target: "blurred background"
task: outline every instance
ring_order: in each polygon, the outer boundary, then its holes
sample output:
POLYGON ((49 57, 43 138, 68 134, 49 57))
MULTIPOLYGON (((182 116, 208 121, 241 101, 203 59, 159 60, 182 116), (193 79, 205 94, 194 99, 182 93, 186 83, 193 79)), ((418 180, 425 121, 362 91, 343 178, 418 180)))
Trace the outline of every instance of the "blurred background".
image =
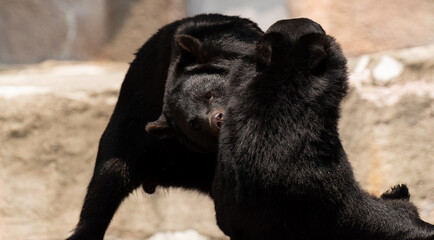
MULTIPOLYGON (((307 17, 321 24, 328 34, 335 37, 349 59, 351 90, 344 102, 340 128, 341 138, 354 169, 357 179, 366 190, 377 195, 398 183, 408 184, 412 198, 424 220, 434 224, 434 0, 341 1, 337 0, 219 0, 0 0, 0 240, 61 239, 69 235, 77 221, 84 195, 93 170, 98 141, 114 107, 122 80, 135 53, 148 38, 164 25, 178 19, 196 14, 216 12, 250 18, 265 31, 275 21, 286 18, 307 17)), ((176 189, 160 190, 152 195, 146 195, 140 191, 135 192, 121 206, 109 228, 105 239, 226 239, 215 224, 213 204, 209 198, 200 194, 176 189)))

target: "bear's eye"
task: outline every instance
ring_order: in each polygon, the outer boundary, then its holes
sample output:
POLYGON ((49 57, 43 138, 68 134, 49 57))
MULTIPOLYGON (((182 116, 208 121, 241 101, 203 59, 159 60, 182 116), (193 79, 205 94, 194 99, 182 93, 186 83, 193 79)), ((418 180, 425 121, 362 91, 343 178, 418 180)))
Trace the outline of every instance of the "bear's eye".
POLYGON ((189 121, 190 125, 190 127, 194 130, 200 130, 201 128, 201 126, 198 120, 199 119, 194 119, 189 121))
POLYGON ((215 94, 211 91, 208 92, 203 95, 203 99, 209 102, 211 102, 215 100, 215 94))

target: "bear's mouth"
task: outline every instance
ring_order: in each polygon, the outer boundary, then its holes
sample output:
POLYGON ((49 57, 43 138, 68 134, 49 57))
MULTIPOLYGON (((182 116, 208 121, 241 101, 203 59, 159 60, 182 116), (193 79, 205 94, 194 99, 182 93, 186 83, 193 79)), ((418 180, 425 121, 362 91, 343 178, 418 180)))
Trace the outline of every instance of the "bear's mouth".
MULTIPOLYGON (((169 125, 177 134, 175 134, 177 140, 183 145, 189 149, 195 152, 202 153, 212 153, 217 151, 218 147, 218 138, 219 128, 216 133, 210 132, 211 128, 203 132, 207 134, 205 138, 200 140, 196 140, 187 134, 180 128, 175 124, 172 118, 166 116, 167 121, 169 125)), ((201 135, 202 139, 205 136, 201 135)))

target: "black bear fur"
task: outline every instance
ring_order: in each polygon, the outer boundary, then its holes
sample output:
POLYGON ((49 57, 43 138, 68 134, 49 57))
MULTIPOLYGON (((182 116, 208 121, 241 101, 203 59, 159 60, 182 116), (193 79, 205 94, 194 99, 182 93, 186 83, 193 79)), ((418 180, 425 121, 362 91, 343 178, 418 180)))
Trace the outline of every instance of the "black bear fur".
POLYGON ((141 186, 148 193, 154 193, 156 186, 169 187, 179 187, 197 190, 204 193, 210 192, 215 167, 217 144, 216 130, 203 127, 212 123, 218 128, 220 119, 211 119, 207 123, 212 110, 221 108, 218 103, 219 96, 212 95, 205 101, 195 98, 196 105, 189 104, 191 96, 199 96, 211 91, 221 91, 233 61, 241 58, 254 46, 254 42, 263 34, 256 24, 246 19, 216 14, 204 14, 173 22, 163 27, 140 48, 126 75, 112 116, 100 140, 93 176, 89 184, 77 227, 69 240, 82 239, 102 240, 106 230, 115 212, 123 200, 134 190, 141 186), (195 123, 195 131, 188 131, 184 128, 191 119, 198 119, 203 121, 195 123), (201 84, 193 88, 184 85, 195 85, 199 80, 201 84))
POLYGON ((271 26, 258 42, 257 47, 246 59, 240 60, 233 69, 227 89, 227 100, 225 120, 220 132, 218 157, 213 189, 217 223, 224 233, 236 240, 241 239, 315 239, 384 240, 434 239, 434 226, 421 220, 414 205, 409 202, 408 188, 403 185, 395 187, 380 198, 370 195, 359 187, 338 135, 338 124, 341 100, 346 95, 348 87, 347 79, 346 60, 339 46, 334 39, 326 34, 320 25, 308 19, 281 20, 271 26))

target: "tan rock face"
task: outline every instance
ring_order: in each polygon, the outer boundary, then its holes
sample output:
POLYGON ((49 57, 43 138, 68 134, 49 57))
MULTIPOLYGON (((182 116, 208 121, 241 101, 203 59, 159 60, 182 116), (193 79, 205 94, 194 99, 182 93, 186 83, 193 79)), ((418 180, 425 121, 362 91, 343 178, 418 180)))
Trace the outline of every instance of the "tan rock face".
POLYGON ((384 0, 380 1, 374 0, 352 1, 328 0, 289 0, 288 3, 291 17, 308 17, 321 24, 329 35, 336 37, 342 45, 345 53, 349 56, 356 56, 360 54, 376 52, 391 49, 396 49, 422 45, 434 42, 434 13, 434 1, 428 0, 418 0, 414 1, 400 0, 384 0))
POLYGON ((434 222, 434 137, 434 84, 434 44, 429 46, 363 56, 352 60, 350 64, 352 89, 343 103, 342 116, 340 123, 341 137, 349 158, 353 165, 356 177, 366 189, 375 194, 380 194, 393 185, 400 183, 407 183, 413 200, 418 206, 423 219, 434 222), (393 72, 402 65, 403 69, 398 75, 390 78, 386 82, 375 79, 375 71, 386 57, 390 59, 389 71, 393 72))
MULTIPOLYGON (((110 116, 117 98, 119 88, 127 68, 128 64, 90 63, 46 63, 23 69, 2 70, 0 77, 0 239, 60 239, 66 237, 77 222, 84 195, 93 170, 98 140, 110 116)), ((419 208, 423 219, 434 223, 434 138, 434 63, 433 45, 424 47, 364 56, 350 61, 351 90, 344 102, 340 126, 341 140, 353 166, 356 177, 364 188, 377 195, 398 183, 408 183, 413 200, 419 208), (373 76, 373 70, 385 55, 403 65, 402 72, 385 83, 377 84, 373 76)), ((191 229, 213 239, 225 239, 216 225, 212 201, 207 197, 197 193, 174 189, 167 190, 159 189, 154 195, 146 195, 140 190, 133 193, 121 206, 107 232, 107 239, 144 239, 151 236, 158 237, 176 236, 193 233, 184 231, 191 229), (158 232, 170 233, 153 235, 158 232), (171 231, 184 232, 178 234, 171 231)))
MULTIPOLYGON (((27 239, 31 237, 39 239, 61 239, 66 237, 76 224, 89 180, 92 174, 99 139, 109 119, 118 95, 119 88, 129 64, 83 63, 57 64, 48 62, 37 66, 19 70, 0 72, 0 239, 27 239)), ((183 231, 187 229, 195 229, 201 234, 212 237, 223 237, 215 222, 213 204, 209 198, 197 193, 178 190, 159 190, 152 195, 146 195, 140 190, 134 193, 126 200, 117 213, 107 233, 107 239, 144 239, 159 231, 183 231)))
MULTIPOLYGON (((161 27, 166 24, 186 16, 189 1, 169 0, 152 1, 148 0, 28 0, 24 1, 2 0, 0 10, 0 63, 6 64, 27 63, 36 63, 47 59, 70 60, 108 59, 126 61, 131 61, 136 50, 153 34, 161 27)), ((360 54, 422 45, 434 42, 434 1, 430 0, 375 0, 353 1, 325 0, 287 0, 290 17, 308 17, 320 23, 329 34, 336 37, 343 46, 347 56, 356 56, 360 54)), ((236 15, 242 13, 242 4, 235 4, 232 9, 224 7, 221 11, 236 15)), ((275 9, 280 14, 286 11, 275 9)))
POLYGON ((164 25, 185 16, 183 1, 169 0, 151 1, 145 0, 28 0, 24 1, 2 0, 0 10, 0 63, 9 64, 36 63, 47 59, 64 60, 82 60, 100 58, 115 59, 125 61, 131 61, 138 48, 155 32, 164 25))
POLYGON ((98 51, 99 47, 104 41, 106 34, 106 29, 105 0, 95 0, 91 1, 81 0, 72 1, 68 0, 31 0, 25 1, 3 0, 0 9, 0 62, 12 64, 17 63, 33 63, 48 59, 55 59, 59 60, 68 59, 88 59, 94 56, 98 51))
POLYGON ((163 26, 171 22, 185 17, 186 13, 184 1, 174 0, 160 0, 156 1, 142 0, 107 0, 107 8, 108 20, 107 24, 109 33, 105 43, 100 50, 98 57, 100 58, 124 61, 132 61, 136 52, 144 42, 154 34, 163 26))

